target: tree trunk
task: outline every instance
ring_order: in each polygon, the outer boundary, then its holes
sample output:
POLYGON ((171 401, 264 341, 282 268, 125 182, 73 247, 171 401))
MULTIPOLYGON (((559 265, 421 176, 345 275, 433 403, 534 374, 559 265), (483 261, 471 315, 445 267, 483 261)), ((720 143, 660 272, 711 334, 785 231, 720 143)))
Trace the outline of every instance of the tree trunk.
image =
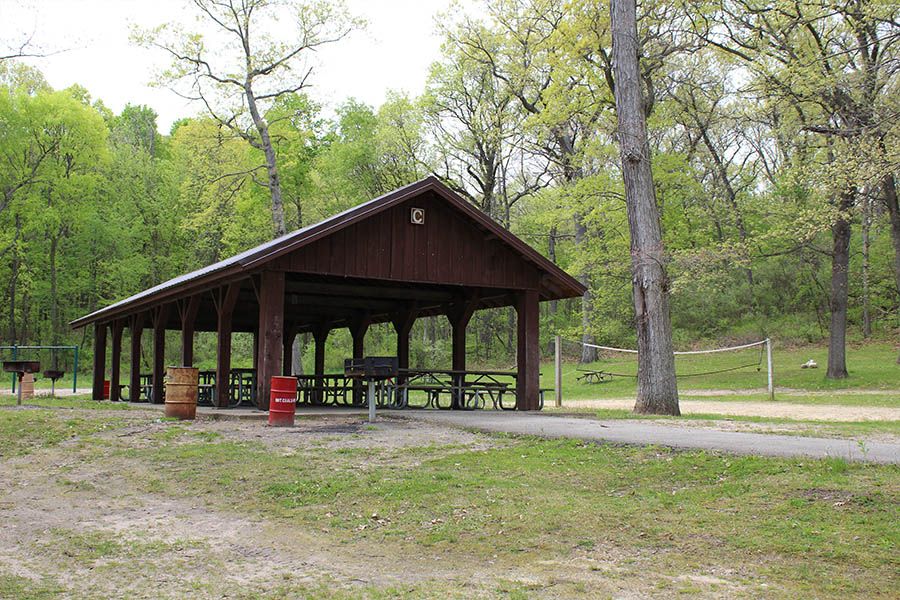
POLYGON ((260 137, 259 144, 265 155, 268 180, 268 186, 270 193, 270 209, 273 221, 274 237, 279 237, 286 234, 286 228, 285 215, 280 180, 277 169, 276 155, 269 135, 267 122, 263 119, 258 110, 255 96, 249 81, 245 84, 245 93, 250 113, 260 137))
MULTIPOLYGON (((592 318, 593 294, 590 288, 591 281, 589 270, 585 265, 579 275, 578 279, 587 289, 581 299, 582 309, 582 347, 580 363, 585 364, 596 362, 599 358, 597 349, 586 344, 594 344, 595 340, 592 334, 592 318)), ((582 223, 582 214, 576 214, 574 218, 575 223, 574 227, 576 248, 583 249, 588 228, 582 223)))
MULTIPOLYGON (((558 232, 556 225, 553 225, 550 230, 549 234, 548 249, 548 258, 555 266, 556 262, 556 239, 558 232)), ((550 301, 550 311, 551 321, 554 321, 558 310, 558 300, 554 299, 550 301)))
POLYGON ((23 292, 21 306, 22 323, 20 330, 20 344, 27 344, 29 339, 28 333, 29 321, 29 296, 27 288, 23 292))
MULTIPOLYGON (((556 244, 557 228, 555 225, 551 227, 549 234, 548 247, 548 259, 554 264, 556 264, 556 244)), ((554 299, 549 302, 549 320, 555 333, 557 331, 556 316, 558 309, 558 300, 554 299)), ((548 341, 547 354, 550 354, 553 350, 553 340, 548 341)))
POLYGON ((18 341, 17 338, 16 324, 15 320, 16 316, 16 291, 18 276, 19 261, 18 242, 18 235, 21 230, 21 224, 19 215, 17 214, 15 219, 16 225, 16 239, 14 240, 13 255, 11 270, 9 303, 10 309, 10 334, 9 341, 14 344, 18 341))
MULTIPOLYGON (((60 345, 59 336, 59 317, 58 298, 57 283, 56 258, 59 240, 57 236, 51 239, 49 259, 50 269, 51 315, 52 345, 56 346, 60 345)), ((56 352, 52 352, 52 367, 53 371, 58 369, 56 352)))
POLYGON ((300 342, 300 335, 296 334, 292 343, 292 373, 295 375, 303 375, 303 370, 302 349, 300 342))
POLYGON ((869 198, 864 198, 862 204, 862 223, 863 251, 863 263, 862 267, 863 283, 863 335, 866 340, 872 335, 871 325, 870 302, 870 282, 869 278, 870 256, 870 238, 869 240, 871 212, 870 211, 870 202, 869 198))
MULTIPOLYGON (((894 254, 894 273, 896 288, 900 296, 900 206, 898 206, 898 198, 896 180, 893 174, 887 174, 882 181, 882 188, 883 200, 887 207, 889 214, 891 229, 891 235, 894 254)), ((900 364, 900 355, 898 355, 897 364, 900 364)))
POLYGON ((666 275, 658 209, 651 169, 650 154, 641 86, 635 0, 611 0, 611 23, 619 145, 621 150, 627 214, 630 234, 633 287, 638 354, 638 386, 635 413, 680 415, 670 324, 666 275))
POLYGON ((716 166, 718 177, 724 189, 730 206, 733 211, 741 245, 741 253, 747 263, 745 269, 745 276, 748 286, 751 313, 755 313, 754 284, 752 271, 749 260, 749 250, 747 242, 747 234, 741 209, 738 203, 736 193, 729 178, 727 169, 711 140, 705 127, 701 127, 701 134, 702 139, 716 166))
POLYGON ((841 195, 840 204, 841 215, 832 226, 833 239, 830 307, 831 311, 827 379, 842 379, 848 376, 846 365, 846 334, 848 299, 849 252, 851 236, 851 227, 849 212, 853 205, 854 192, 850 191, 841 195))
POLYGON ((437 354, 436 342, 437 340, 437 318, 431 315, 428 319, 427 324, 429 340, 430 356, 432 363, 436 360, 437 354))

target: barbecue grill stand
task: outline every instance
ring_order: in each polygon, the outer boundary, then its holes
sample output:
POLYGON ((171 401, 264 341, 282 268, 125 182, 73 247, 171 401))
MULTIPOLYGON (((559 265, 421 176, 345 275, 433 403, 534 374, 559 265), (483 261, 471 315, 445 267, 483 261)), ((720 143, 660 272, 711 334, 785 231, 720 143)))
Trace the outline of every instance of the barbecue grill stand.
POLYGON ((40 373, 40 367, 39 361, 3 361, 3 368, 4 372, 17 373, 18 384, 17 406, 21 406, 22 402, 22 380, 25 373, 40 373))
POLYGON ((363 380, 368 382, 367 399, 369 412, 368 423, 375 423, 375 381, 384 380, 398 377, 399 361, 397 356, 392 357, 370 357, 345 359, 344 369, 345 376, 363 380))

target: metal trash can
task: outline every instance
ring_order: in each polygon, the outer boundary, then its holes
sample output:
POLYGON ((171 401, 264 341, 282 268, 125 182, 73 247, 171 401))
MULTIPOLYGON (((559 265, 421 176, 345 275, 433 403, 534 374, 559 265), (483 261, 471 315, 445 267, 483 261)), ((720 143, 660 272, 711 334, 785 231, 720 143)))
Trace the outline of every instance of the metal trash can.
POLYGON ((198 389, 198 368, 192 367, 175 367, 171 366, 167 368, 165 379, 165 416, 186 420, 192 420, 196 418, 196 412, 198 389))
POLYGON ((271 380, 271 387, 269 407, 269 425, 276 426, 293 426, 295 417, 297 390, 297 378, 293 377, 277 376, 273 376, 271 380))

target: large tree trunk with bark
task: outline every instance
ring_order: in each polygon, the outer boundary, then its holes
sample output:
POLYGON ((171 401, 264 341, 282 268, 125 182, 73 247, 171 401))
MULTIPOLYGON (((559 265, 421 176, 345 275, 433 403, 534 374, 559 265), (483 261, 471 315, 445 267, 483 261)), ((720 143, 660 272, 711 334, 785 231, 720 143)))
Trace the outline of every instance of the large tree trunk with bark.
POLYGON ((853 204, 854 192, 846 192, 841 195, 840 204, 841 215, 832 226, 833 237, 830 306, 831 311, 827 379, 842 379, 848 376, 846 365, 846 329, 847 323, 849 258, 851 234, 851 226, 849 212, 853 204))
POLYGON ((641 86, 635 0, 611 0, 611 22, 617 118, 631 247, 633 286, 638 353, 638 389, 635 413, 680 415, 668 303, 668 293, 658 208, 655 195, 641 86))

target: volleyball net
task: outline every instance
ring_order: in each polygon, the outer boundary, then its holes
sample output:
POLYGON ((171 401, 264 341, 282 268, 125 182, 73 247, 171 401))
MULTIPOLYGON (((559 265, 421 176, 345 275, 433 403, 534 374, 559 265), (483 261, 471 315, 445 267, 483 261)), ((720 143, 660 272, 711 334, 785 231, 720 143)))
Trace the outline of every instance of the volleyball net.
MULTIPOLYGON (((774 393, 772 363, 771 340, 768 338, 754 342, 732 346, 698 350, 674 351, 676 376, 682 388, 681 380, 685 380, 684 385, 689 388, 693 381, 700 387, 714 387, 718 384, 731 389, 757 389, 765 386, 771 399, 774 393)), ((577 356, 579 360, 576 369, 578 383, 599 383, 622 378, 636 379, 638 370, 638 350, 601 345, 575 340, 561 340, 564 354, 570 357, 577 356)))

